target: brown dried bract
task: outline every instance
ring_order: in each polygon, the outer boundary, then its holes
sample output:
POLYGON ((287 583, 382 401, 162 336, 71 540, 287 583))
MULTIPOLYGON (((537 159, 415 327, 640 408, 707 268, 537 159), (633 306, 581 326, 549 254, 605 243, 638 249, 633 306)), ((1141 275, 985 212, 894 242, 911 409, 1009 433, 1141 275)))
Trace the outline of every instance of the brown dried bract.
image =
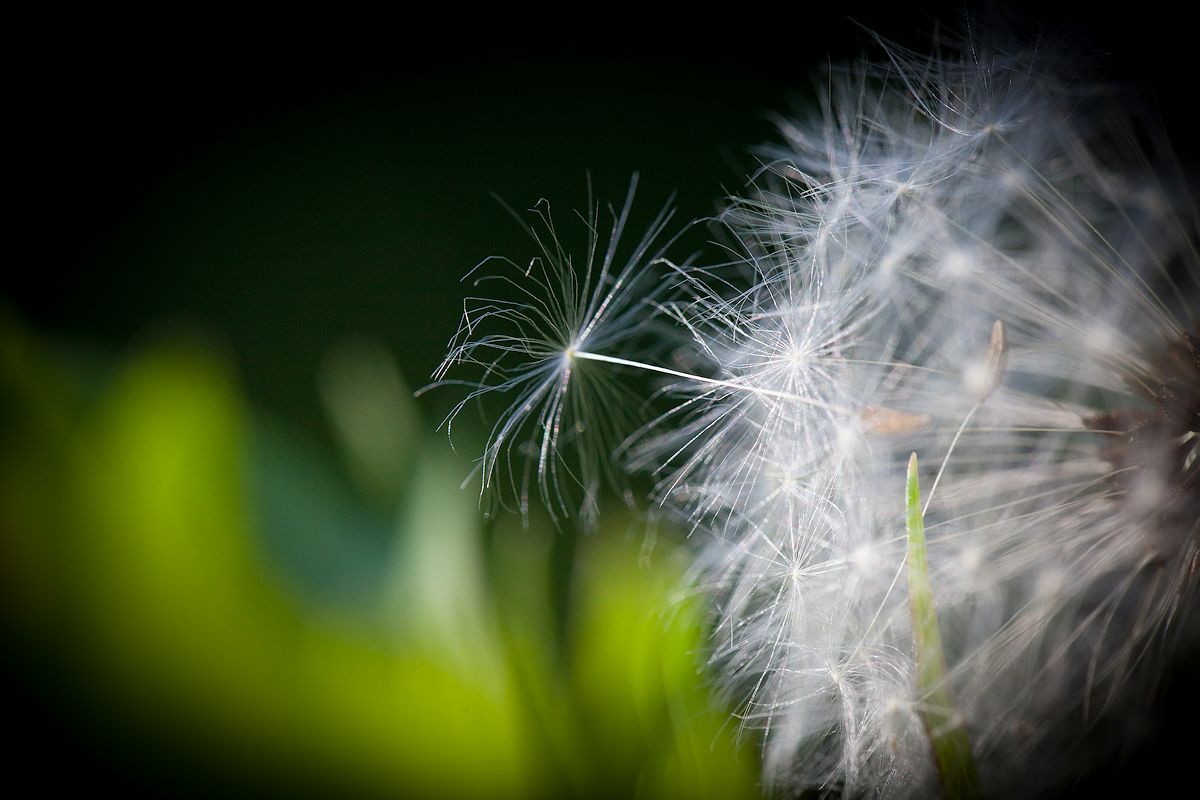
POLYGON ((912 433, 923 429, 930 423, 931 419, 929 415, 915 413, 883 407, 868 406, 860 412, 859 417, 864 429, 870 433, 886 436, 912 433))

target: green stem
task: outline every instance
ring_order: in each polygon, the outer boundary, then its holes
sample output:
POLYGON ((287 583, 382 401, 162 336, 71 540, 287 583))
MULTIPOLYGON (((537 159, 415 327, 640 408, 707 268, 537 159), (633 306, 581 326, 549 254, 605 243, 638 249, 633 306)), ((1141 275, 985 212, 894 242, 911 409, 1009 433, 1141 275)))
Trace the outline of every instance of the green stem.
POLYGON ((949 800, 962 800, 980 797, 978 775, 963 719, 956 706, 946 680, 946 667, 928 568, 923 516, 918 480, 917 457, 913 452, 908 463, 906 490, 908 583, 913 625, 914 654, 917 671, 917 688, 921 703, 922 720, 931 743, 945 797, 949 800))

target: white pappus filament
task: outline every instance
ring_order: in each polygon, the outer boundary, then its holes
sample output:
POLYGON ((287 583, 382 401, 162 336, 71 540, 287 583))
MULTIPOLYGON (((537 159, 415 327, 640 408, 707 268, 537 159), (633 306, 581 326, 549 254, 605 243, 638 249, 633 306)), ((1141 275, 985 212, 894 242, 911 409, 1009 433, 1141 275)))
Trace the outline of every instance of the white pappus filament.
POLYGON ((1092 734, 1114 710, 1131 713, 1173 618, 1194 598, 1199 547, 1196 457, 1200 407, 1195 211, 1187 194, 1146 166, 1166 149, 1146 148, 1139 115, 1113 111, 1129 104, 1056 63, 1046 49, 994 46, 975 40, 929 57, 884 44, 881 63, 833 69, 816 112, 780 121, 781 142, 764 151, 764 166, 719 218, 739 254, 722 264, 671 264, 661 259, 665 214, 620 264, 614 255, 627 212, 614 213, 613 237, 601 253, 595 209, 585 217, 592 243, 577 263, 559 246, 551 223, 534 266, 506 279, 522 296, 516 301, 472 300, 437 380, 466 362, 481 371, 463 404, 486 392, 508 392, 515 400, 494 428, 482 461, 484 487, 506 480, 521 499, 535 478, 552 509, 566 515, 566 476, 592 505, 599 467, 614 452, 624 468, 657 476, 656 499, 687 525, 697 548, 693 587, 714 597, 713 660, 722 686, 746 725, 763 729, 766 782, 774 789, 888 797, 929 796, 939 781, 920 713, 929 698, 917 691, 905 566, 904 463, 916 450, 924 473, 928 559, 949 683, 987 795, 1033 795, 1113 744, 1092 734), (632 368, 658 377, 671 407, 638 428, 625 418, 620 375, 632 368), (648 276, 657 263, 670 280, 648 276))

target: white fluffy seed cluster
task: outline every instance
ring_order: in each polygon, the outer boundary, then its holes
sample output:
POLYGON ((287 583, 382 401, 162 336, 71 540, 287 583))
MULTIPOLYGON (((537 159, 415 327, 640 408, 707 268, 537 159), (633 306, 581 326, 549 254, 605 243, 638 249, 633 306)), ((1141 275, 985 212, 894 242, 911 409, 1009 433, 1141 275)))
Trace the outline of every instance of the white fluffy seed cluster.
MULTIPOLYGON (((1200 536, 1196 519, 1197 462, 1196 216, 1186 197, 1152 176, 1146 153, 1164 153, 1122 99, 1061 69, 1040 50, 990 49, 974 43, 957 55, 919 56, 888 45, 882 63, 832 71, 817 112, 780 123, 782 138, 745 197, 732 201, 722 219, 739 244, 739 256, 723 264, 672 266, 674 292, 647 304, 608 257, 598 280, 535 287, 510 338, 479 338, 470 324, 444 368, 494 348, 525 365, 498 384, 494 357, 474 392, 515 391, 520 398, 497 423, 483 465, 487 476, 504 448, 523 447, 544 487, 563 436, 563 409, 587 404, 578 374, 641 368, 666 376, 671 409, 634 433, 618 451, 628 467, 658 476, 658 500, 686 521, 698 546, 694 585, 715 598, 714 660, 723 686, 747 724, 763 730, 766 781, 773 787, 889 797, 934 795, 939 781, 925 724, 930 696, 918 691, 907 583, 904 502, 905 462, 914 450, 921 459, 930 578, 940 623, 953 720, 965 728, 987 795, 1030 795, 1059 770, 1077 768, 1103 749, 1105 715, 1137 712, 1140 680, 1154 669, 1172 619, 1194 596, 1200 536), (630 349, 647 325, 672 324, 681 341, 670 355, 655 359, 630 349), (541 319, 566 320, 544 337, 541 319)), ((628 262, 633 273, 652 263, 643 245, 628 262)), ((586 439, 591 419, 581 411, 570 430, 586 439)))

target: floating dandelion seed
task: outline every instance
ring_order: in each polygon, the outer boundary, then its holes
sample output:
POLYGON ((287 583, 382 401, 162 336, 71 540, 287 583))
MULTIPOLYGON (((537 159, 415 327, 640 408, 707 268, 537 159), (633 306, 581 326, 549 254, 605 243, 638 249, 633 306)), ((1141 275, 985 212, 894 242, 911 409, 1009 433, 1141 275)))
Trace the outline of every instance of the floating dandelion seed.
POLYGON ((1038 49, 991 47, 977 40, 928 58, 882 42, 883 64, 834 69, 816 114, 785 119, 763 169, 720 218, 740 245, 740 256, 725 264, 664 264, 675 280, 672 290, 633 290, 667 221, 661 217, 622 269, 612 256, 626 217, 617 214, 608 255, 579 269, 552 235, 513 304, 471 300, 438 380, 460 363, 484 370, 464 403, 488 392, 510 392, 517 398, 493 429, 482 462, 484 487, 497 482, 498 465, 523 460, 512 488, 524 499, 534 473, 551 508, 567 513, 558 459, 569 443, 578 450, 568 473, 593 505, 596 448, 618 440, 617 423, 596 430, 594 402, 619 390, 603 369, 640 369, 660 376, 672 407, 624 439, 617 451, 627 468, 657 475, 657 500, 684 520, 697 544, 694 585, 715 597, 713 662, 745 725, 763 729, 765 781, 770 789, 917 798, 947 789, 935 755, 939 737, 905 581, 908 536, 896 500, 904 496, 908 455, 919 449, 930 488, 923 509, 925 570, 940 631, 940 690, 954 699, 952 722, 985 795, 1031 796, 1110 751, 1115 743, 1091 734, 1105 717, 1138 712, 1171 624, 1195 596, 1200 548, 1200 333, 1195 314, 1198 274, 1196 215, 1187 195, 1158 180, 1138 142, 1139 117, 1038 49), (677 345, 667 368, 662 352, 637 352, 650 325, 674 326, 677 345), (598 370, 586 388, 577 369, 584 361, 598 370))
POLYGON ((552 516, 594 515, 600 473, 609 460, 595 455, 612 444, 629 405, 626 390, 604 370, 584 370, 580 361, 597 358, 589 350, 608 354, 610 362, 620 363, 619 354, 646 335, 650 305, 662 286, 647 277, 647 269, 660 257, 671 212, 664 208, 630 253, 618 258, 638 182, 634 175, 621 210, 609 208, 610 225, 605 237, 598 205, 592 200, 590 186, 586 214, 579 215, 587 234, 581 253, 566 249, 545 200, 532 209, 540 225, 528 226, 517 214, 538 251, 525 268, 507 259, 488 259, 469 274, 476 286, 492 282, 507 287, 510 297, 470 297, 465 300, 462 320, 430 387, 461 384, 471 391, 453 407, 444 424, 448 430, 465 407, 479 398, 494 394, 507 395, 509 404, 492 426, 481 462, 481 492, 502 504, 514 497, 522 514, 527 514, 531 488, 535 483, 552 516), (481 275, 482 270, 496 263, 501 269, 481 275), (470 371, 474 378, 448 377, 470 371))

